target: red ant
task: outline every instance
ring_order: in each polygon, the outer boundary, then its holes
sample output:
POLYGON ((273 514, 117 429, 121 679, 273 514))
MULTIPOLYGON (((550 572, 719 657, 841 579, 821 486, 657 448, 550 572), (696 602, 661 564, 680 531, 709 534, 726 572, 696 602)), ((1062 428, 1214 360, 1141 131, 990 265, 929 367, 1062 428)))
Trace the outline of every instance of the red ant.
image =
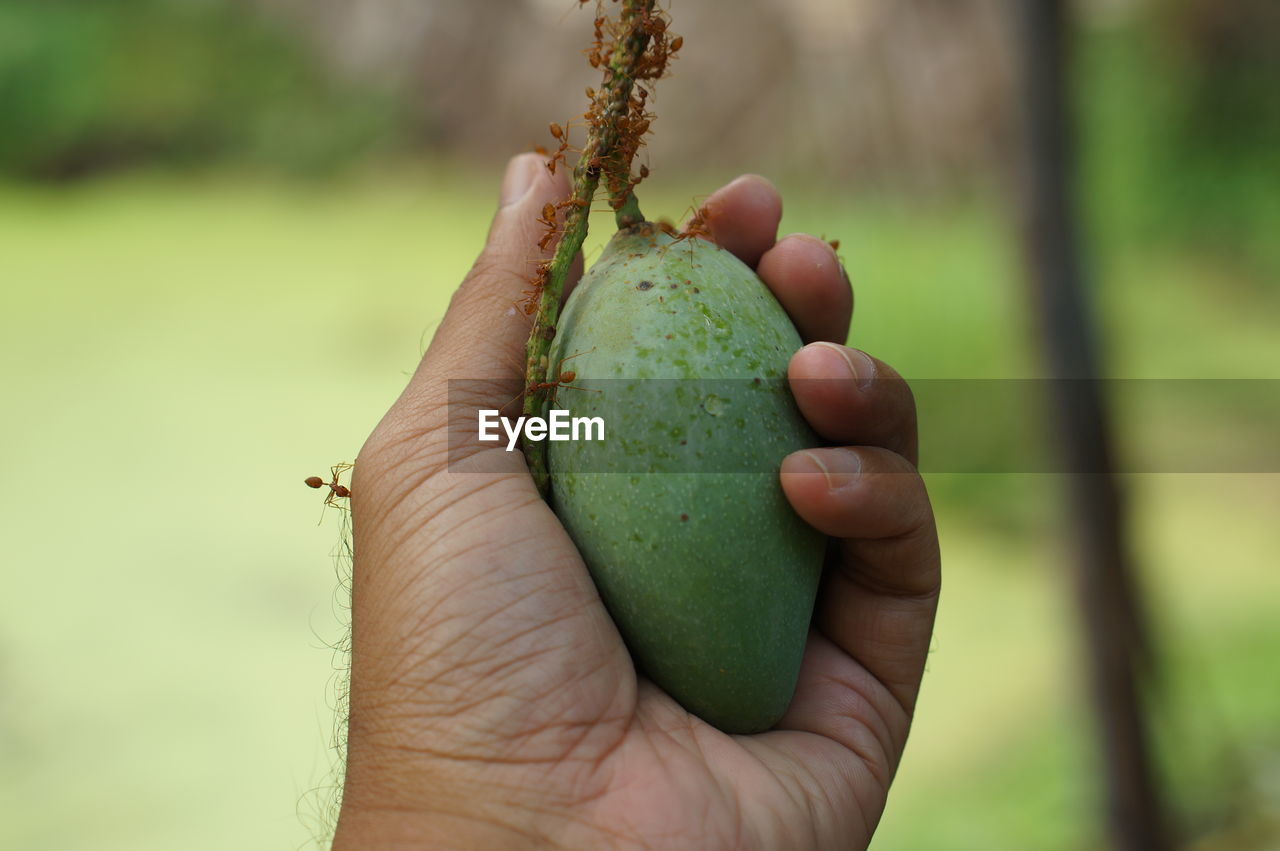
MULTIPOLYGON (((552 121, 549 126, 549 131, 552 136, 559 144, 558 149, 551 155, 547 163, 547 168, 551 174, 555 175, 557 162, 566 163, 565 153, 570 149, 567 130, 557 123, 552 121)), ((538 152, 545 156, 545 148, 538 152)))
POLYGON ((556 211, 556 206, 548 201, 542 209, 541 215, 538 219, 539 223, 545 224, 550 229, 554 230, 557 226, 555 219, 556 211))
POLYGON ((598 174, 604 164, 602 157, 597 152, 586 161, 586 171, 589 173, 593 173, 598 174))
POLYGON ((558 233, 558 225, 556 221, 556 217, 557 205, 547 202, 542 209, 541 215, 537 220, 540 224, 544 224, 548 229, 547 233, 539 240, 539 249, 546 251, 558 233))
POLYGON ((532 316, 538 309, 540 302, 543 285, 539 281, 534 280, 530 289, 521 292, 526 297, 515 305, 527 316, 532 316))
POLYGON ((345 473, 353 468, 354 464, 346 463, 340 463, 331 467, 331 481, 327 482, 319 476, 310 476, 303 482, 310 488, 319 489, 327 486, 331 491, 326 497, 324 505, 337 507, 345 509, 345 506, 338 505, 336 500, 340 498, 348 500, 351 496, 351 490, 339 482, 340 477, 345 473))
POLYGON ((543 261, 537 264, 535 275, 527 279, 531 286, 521 293, 526 297, 516 305, 528 316, 532 316, 538 309, 541 294, 544 288, 550 271, 551 261, 543 261))
POLYGON ((709 241, 713 240, 708 221, 709 211, 705 206, 699 206, 678 236, 677 241, 693 237, 699 237, 709 241))
POLYGON ((654 224, 661 232, 672 238, 673 242, 683 241, 692 237, 699 237, 709 241, 713 241, 713 237, 707 220, 708 212, 705 207, 699 207, 682 230, 678 230, 670 220, 664 217, 657 220, 654 224))
POLYGON ((604 38, 604 29, 608 19, 602 15, 594 20, 594 38, 591 49, 588 53, 588 58, 589 62, 593 68, 599 68, 604 62, 604 58, 605 46, 603 42, 604 38))
POLYGON ((603 391, 596 389, 573 386, 572 382, 578 378, 575 370, 563 371, 563 366, 566 361, 583 355, 595 352, 596 348, 594 347, 586 352, 580 352, 561 359, 558 366, 558 374, 555 380, 544 382, 534 382, 527 387, 525 393, 532 394, 548 390, 552 391, 547 400, 548 405, 554 404, 555 394, 560 387, 598 393, 603 391))
POLYGON ((537 220, 540 223, 546 225, 548 229, 554 230, 558 225, 555 219, 556 215, 557 206, 551 202, 547 202, 541 210, 541 214, 537 220))
POLYGON ((549 203, 545 204, 541 216, 536 220, 548 227, 548 231, 539 241, 540 250, 546 251, 559 232, 557 223, 555 219, 556 211, 564 209, 581 209, 589 207, 589 201, 582 199, 571 198, 553 204, 549 203))

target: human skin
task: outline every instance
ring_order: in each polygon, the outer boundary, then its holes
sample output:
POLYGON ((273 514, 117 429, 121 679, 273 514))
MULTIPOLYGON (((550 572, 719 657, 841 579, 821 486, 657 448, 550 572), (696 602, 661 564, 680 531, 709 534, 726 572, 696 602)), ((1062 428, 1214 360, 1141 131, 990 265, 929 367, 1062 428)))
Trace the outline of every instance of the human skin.
POLYGON ((936 529, 925 488, 916 470, 916 422, 911 393, 889 366, 844 346, 852 311, 852 291, 834 251, 820 239, 798 234, 775 240, 782 202, 767 180, 747 175, 717 191, 706 204, 713 239, 758 271, 808 343, 791 359, 789 375, 800 410, 829 446, 793 454, 781 464, 781 486, 800 517, 833 539, 793 703, 773 730, 750 736, 726 735, 690 714, 637 672, 569 536, 534 487, 521 454, 488 447, 490 475, 452 473, 448 466, 448 379, 479 380, 482 406, 498 408, 520 394, 527 318, 514 308, 538 253, 541 206, 569 195, 564 173, 552 177, 534 154, 511 160, 487 244, 458 291, 416 373, 358 455, 352 492, 355 553, 347 772, 334 849, 465 848, 853 849, 869 843, 904 748, 930 641, 940 583, 936 529))

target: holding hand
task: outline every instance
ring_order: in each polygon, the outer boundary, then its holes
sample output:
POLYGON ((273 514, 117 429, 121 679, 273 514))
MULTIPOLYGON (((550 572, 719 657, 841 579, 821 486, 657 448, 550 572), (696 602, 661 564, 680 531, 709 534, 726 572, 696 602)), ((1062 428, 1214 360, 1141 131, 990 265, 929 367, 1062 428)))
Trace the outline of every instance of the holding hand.
POLYGON ((806 234, 774 240, 782 206, 775 189, 760 177, 742 177, 717 192, 704 204, 711 237, 758 271, 808 343, 791 361, 789 374, 800 410, 831 447, 794 453, 781 464, 782 487, 799 516, 834 539, 796 694, 788 713, 772 731, 752 736, 728 736, 691 715, 637 673, 573 543, 534 487, 521 455, 494 448, 493 475, 457 475, 449 472, 448 379, 484 379, 496 409, 521 392, 527 318, 517 309, 540 235, 539 210, 569 194, 563 173, 550 176, 539 157, 525 154, 511 161, 486 247, 457 293, 415 376, 360 452, 353 491, 355 551, 348 771, 334 848, 681 848, 848 849, 867 845, 906 740, 931 634, 940 580, 936 532, 925 488, 917 472, 915 411, 909 389, 888 366, 845 346, 853 298, 832 247, 806 234))

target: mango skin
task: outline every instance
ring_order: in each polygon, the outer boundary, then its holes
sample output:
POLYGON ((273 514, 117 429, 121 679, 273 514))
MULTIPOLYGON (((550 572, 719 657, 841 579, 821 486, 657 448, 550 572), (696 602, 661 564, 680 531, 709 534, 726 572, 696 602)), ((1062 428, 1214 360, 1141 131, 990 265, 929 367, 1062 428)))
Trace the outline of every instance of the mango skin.
POLYGON ((785 383, 788 360, 803 344, 786 314, 757 276, 729 252, 696 238, 675 242, 650 224, 620 230, 566 303, 550 356, 551 372, 575 372, 571 387, 557 388, 553 407, 606 420, 606 441, 548 442, 553 507, 583 555, 601 595, 640 670, 687 709, 727 733, 753 733, 770 728, 786 711, 795 689, 822 566, 826 539, 796 516, 781 491, 777 470, 786 454, 819 443, 799 413, 785 383))

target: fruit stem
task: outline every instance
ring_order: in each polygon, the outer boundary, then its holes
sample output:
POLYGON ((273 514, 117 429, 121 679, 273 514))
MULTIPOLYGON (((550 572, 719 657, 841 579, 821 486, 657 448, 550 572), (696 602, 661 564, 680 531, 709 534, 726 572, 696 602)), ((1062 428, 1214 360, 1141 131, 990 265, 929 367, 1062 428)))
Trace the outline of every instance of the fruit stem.
MULTIPOLYGON (((596 94, 588 118, 587 140, 574 170, 572 196, 567 204, 562 233, 545 274, 530 337, 527 344, 525 416, 542 416, 548 393, 560 376, 550 377, 549 351, 555 336, 562 295, 569 269, 587 234, 589 211, 603 172, 610 173, 606 184, 612 197, 619 229, 643 219, 629 179, 630 166, 636 144, 619 146, 631 108, 631 97, 638 70, 651 38, 643 23, 650 21, 655 0, 622 0, 618 34, 606 65, 602 87, 596 94)), ((533 480, 544 498, 550 486, 545 441, 525 441, 523 447, 533 480)))
POLYGON ((639 207, 638 201, 633 189, 629 189, 624 197, 622 205, 617 209, 615 217, 616 225, 619 230, 627 228, 645 221, 644 217, 639 207))

